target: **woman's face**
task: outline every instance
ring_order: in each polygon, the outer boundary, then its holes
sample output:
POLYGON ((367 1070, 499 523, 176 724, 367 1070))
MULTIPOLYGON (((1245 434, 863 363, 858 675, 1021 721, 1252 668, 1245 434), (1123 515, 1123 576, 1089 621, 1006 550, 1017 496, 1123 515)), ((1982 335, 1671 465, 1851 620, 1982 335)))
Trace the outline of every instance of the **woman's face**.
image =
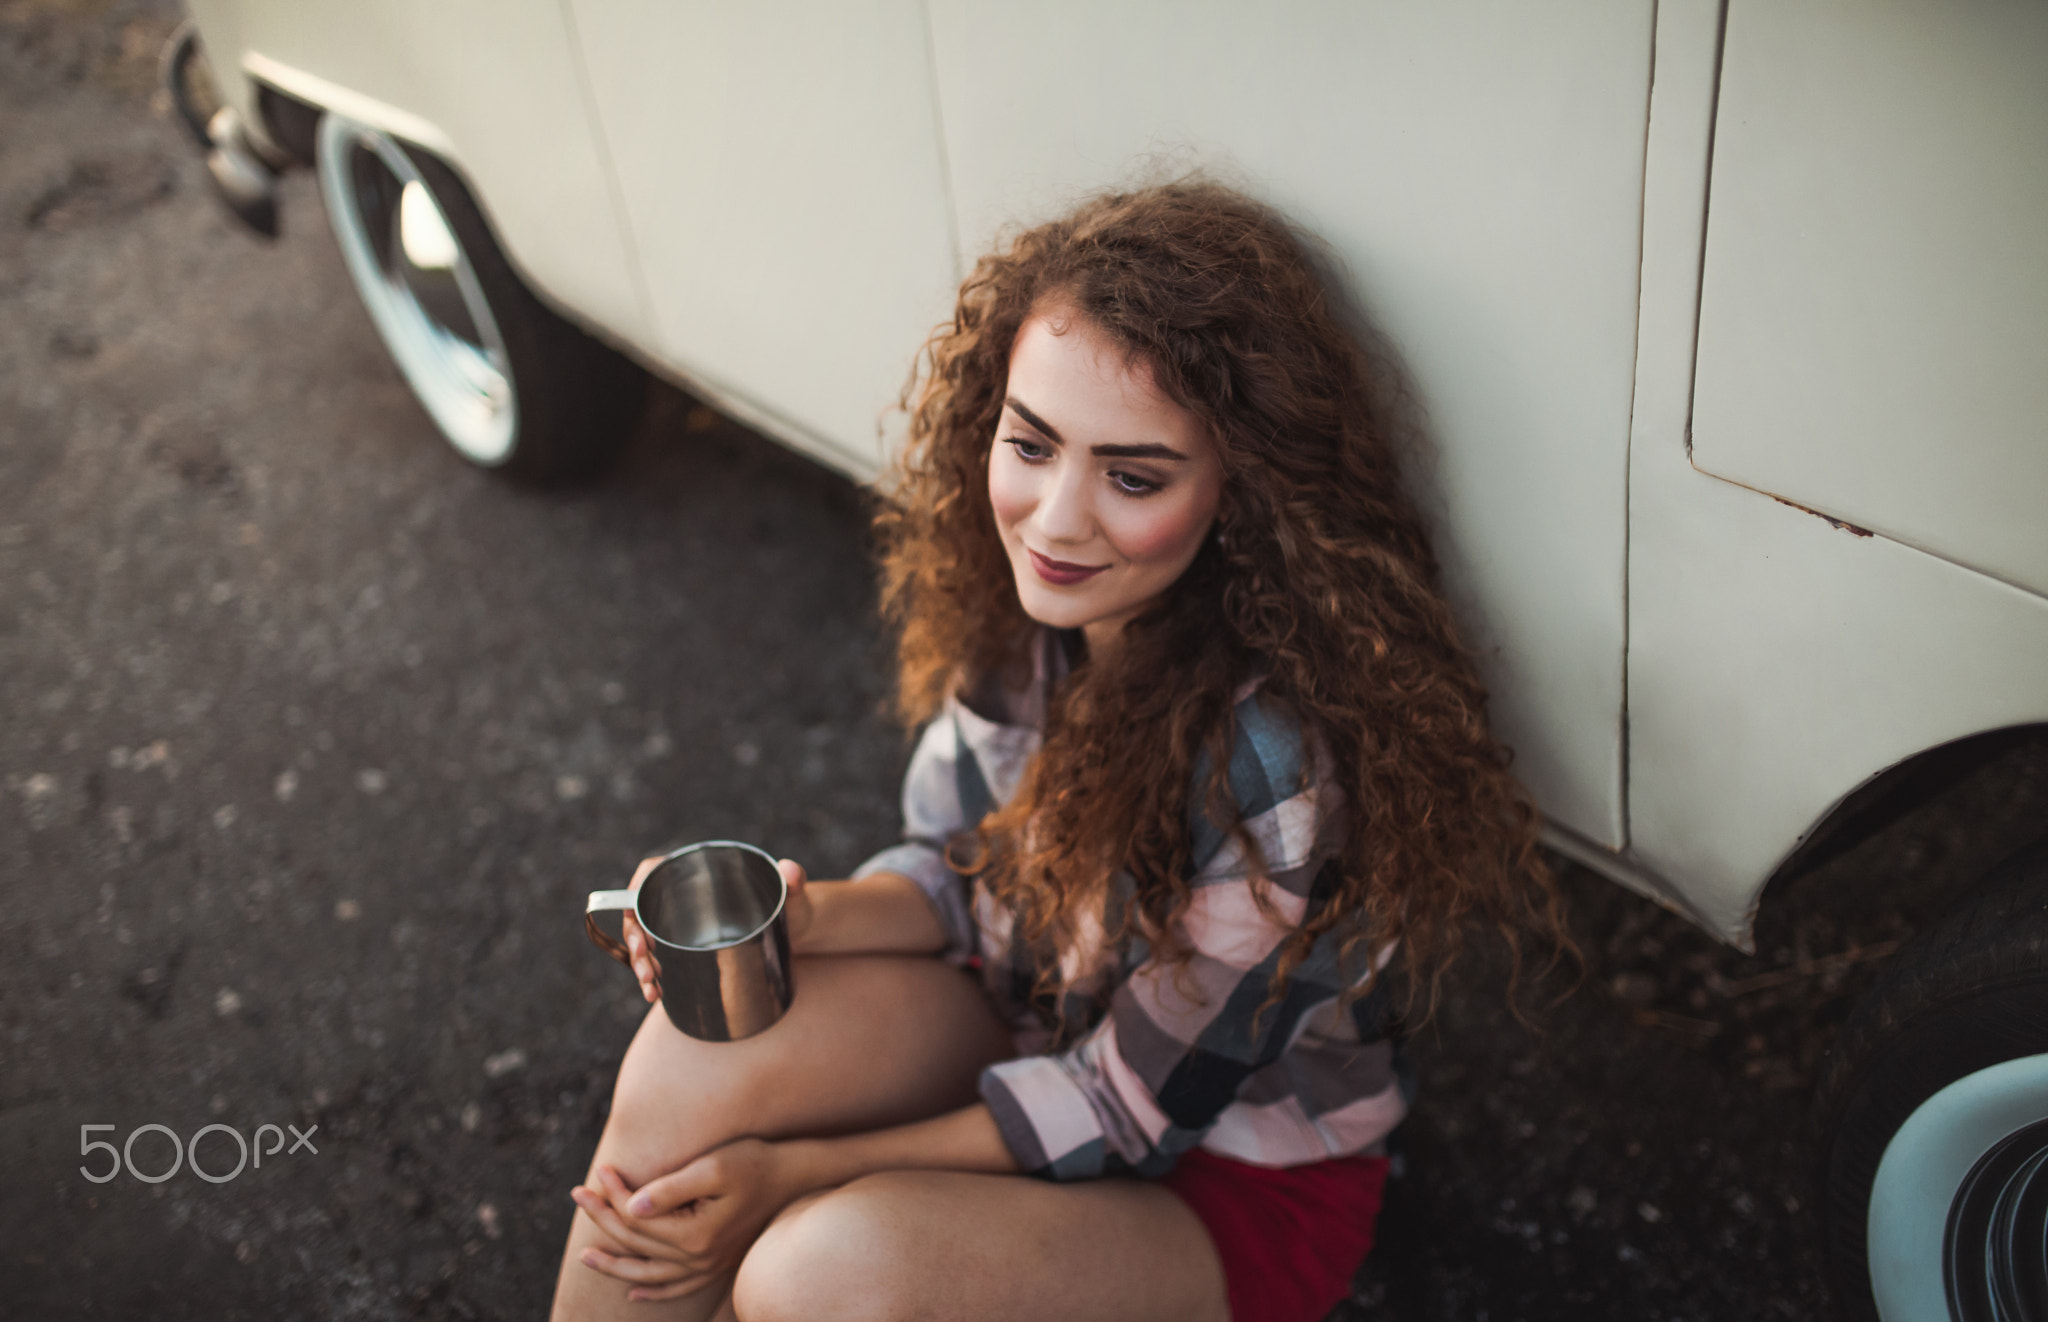
POLYGON ((1115 343, 1078 314, 1057 307, 1034 314, 1023 324, 1012 348, 1005 401, 989 462, 989 486, 994 515, 1026 614, 1047 626, 1083 629, 1093 655, 1113 648, 1123 624, 1162 594, 1191 564, 1216 515, 1224 485, 1220 457, 1202 422, 1156 390, 1149 367, 1128 362, 1115 343))

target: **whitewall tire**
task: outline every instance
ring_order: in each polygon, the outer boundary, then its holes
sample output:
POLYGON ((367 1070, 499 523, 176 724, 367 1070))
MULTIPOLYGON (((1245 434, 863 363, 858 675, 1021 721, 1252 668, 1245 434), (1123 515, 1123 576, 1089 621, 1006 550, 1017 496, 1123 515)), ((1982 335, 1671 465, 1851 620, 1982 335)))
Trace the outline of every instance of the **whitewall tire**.
POLYGON ((2048 1317, 2048 840, 2009 859, 1961 909, 1916 939, 1858 1006, 1833 1049, 1819 1109, 1826 1129, 1824 1233, 1837 1304, 1847 1318, 1885 1322, 2041 1322, 2048 1317))
POLYGON ((316 140, 316 160, 324 202, 349 275, 393 359, 441 434, 468 462, 516 477, 544 481, 589 475, 613 456, 637 422, 646 386, 640 369, 541 303, 512 269, 467 187, 444 161, 370 126, 330 112, 321 118, 316 140))

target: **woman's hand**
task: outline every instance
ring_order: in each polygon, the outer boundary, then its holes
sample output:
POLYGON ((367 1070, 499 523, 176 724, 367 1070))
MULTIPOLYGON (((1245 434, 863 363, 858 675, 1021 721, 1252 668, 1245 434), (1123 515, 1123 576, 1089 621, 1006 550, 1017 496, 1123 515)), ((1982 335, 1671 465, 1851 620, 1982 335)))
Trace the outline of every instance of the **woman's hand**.
MULTIPOLYGON (((646 934, 637 922, 631 910, 623 912, 622 932, 625 945, 631 958, 631 966, 639 983, 644 998, 651 1004, 659 1001, 661 992, 658 963, 654 960, 646 934)), ((647 876, 664 860, 664 856, 654 856, 641 860, 629 884, 628 890, 637 891, 647 876)))
POLYGON ((777 863, 788 889, 785 911, 789 940, 794 951, 811 928, 814 913, 812 900, 806 890, 807 877, 804 867, 789 859, 782 859, 777 863))
POLYGON ((584 1265, 629 1283, 629 1300, 661 1300, 691 1294, 734 1269, 771 1219, 804 1190, 796 1186, 776 1143, 745 1137, 708 1152, 677 1171, 633 1190, 611 1166, 597 1167, 598 1189, 582 1186, 571 1192, 577 1204, 624 1253, 586 1249, 581 1258, 584 1265))

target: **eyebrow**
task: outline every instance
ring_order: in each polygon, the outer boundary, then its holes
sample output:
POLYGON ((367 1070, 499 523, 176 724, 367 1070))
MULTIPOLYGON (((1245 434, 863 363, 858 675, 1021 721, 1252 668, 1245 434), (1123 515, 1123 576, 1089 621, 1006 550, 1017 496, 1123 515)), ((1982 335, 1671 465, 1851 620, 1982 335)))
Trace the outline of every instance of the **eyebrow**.
MULTIPOLYGON (((1098 445, 1091 447, 1091 453, 1097 457, 1114 458, 1149 458, 1181 461, 1188 459, 1187 455, 1161 443, 1142 443, 1144 444, 1098 445)), ((1005 405, 1020 416, 1023 420, 1057 444, 1064 446, 1065 442, 1058 432, 1013 395, 1006 395, 1005 405)))

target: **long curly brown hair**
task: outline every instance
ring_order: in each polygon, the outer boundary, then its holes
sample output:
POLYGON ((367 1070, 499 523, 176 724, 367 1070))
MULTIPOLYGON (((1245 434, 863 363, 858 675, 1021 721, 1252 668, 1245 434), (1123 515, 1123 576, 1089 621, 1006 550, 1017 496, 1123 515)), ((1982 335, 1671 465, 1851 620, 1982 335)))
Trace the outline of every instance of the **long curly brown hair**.
POLYGON ((978 263, 961 287, 953 317, 928 339, 904 396, 909 434, 877 516, 884 616, 899 630, 898 713, 912 726, 929 719, 968 677, 1019 673, 1033 626, 1023 612, 990 505, 987 474, 1015 336, 1034 310, 1079 314, 1150 371, 1159 391, 1206 423, 1223 459, 1224 514, 1189 568, 1158 602, 1128 623, 1114 661, 1080 665, 1053 697, 1038 754, 1011 800, 979 825, 967 869, 1017 916, 1017 931, 1041 949, 1056 948, 1114 907, 1113 940, 1138 933, 1169 960, 1187 956, 1175 924, 1189 904, 1191 809, 1256 848, 1231 807, 1227 782, 1233 689, 1263 672, 1262 694, 1290 705, 1343 799, 1345 826, 1336 885, 1283 943, 1273 997, 1319 939, 1333 933, 1358 994, 1378 976, 1363 950, 1399 949, 1409 1009, 1434 1007, 1444 971, 1476 918, 1501 931, 1519 974, 1523 935, 1535 930, 1555 954, 1570 949, 1555 884, 1537 849, 1537 817, 1485 719, 1486 695, 1455 626, 1423 519, 1401 484, 1399 374, 1347 327, 1310 246, 1279 214, 1231 189, 1199 179, 1095 197, 1062 218, 1018 233, 978 263), (1112 875, 1130 876, 1128 902, 1108 904, 1112 875))

